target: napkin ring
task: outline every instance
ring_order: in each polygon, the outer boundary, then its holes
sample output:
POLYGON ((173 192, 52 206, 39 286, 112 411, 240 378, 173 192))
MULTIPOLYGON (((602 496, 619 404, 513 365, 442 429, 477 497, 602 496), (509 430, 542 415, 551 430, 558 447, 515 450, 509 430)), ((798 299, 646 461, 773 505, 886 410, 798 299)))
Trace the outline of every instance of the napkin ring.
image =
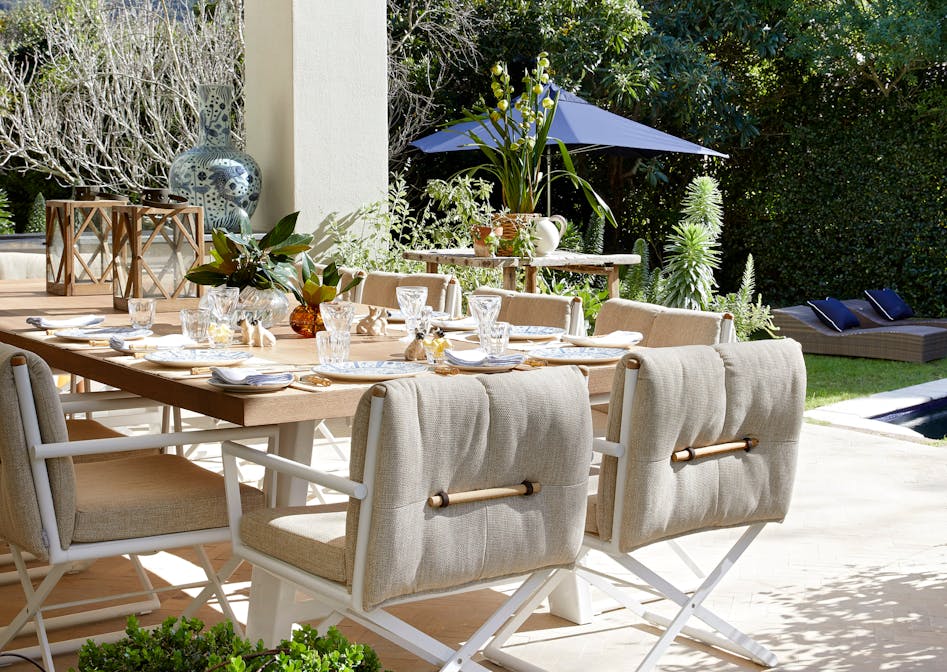
POLYGON ((316 375, 307 375, 300 377, 300 382, 306 383, 318 387, 328 387, 332 385, 332 381, 330 379, 316 375))
POLYGON ((546 366, 546 361, 533 358, 526 358, 523 363, 528 366, 535 368, 543 367, 546 366))
POLYGON ((433 369, 436 374, 447 376, 451 376, 459 374, 460 372, 458 368, 444 364, 438 364, 433 369))

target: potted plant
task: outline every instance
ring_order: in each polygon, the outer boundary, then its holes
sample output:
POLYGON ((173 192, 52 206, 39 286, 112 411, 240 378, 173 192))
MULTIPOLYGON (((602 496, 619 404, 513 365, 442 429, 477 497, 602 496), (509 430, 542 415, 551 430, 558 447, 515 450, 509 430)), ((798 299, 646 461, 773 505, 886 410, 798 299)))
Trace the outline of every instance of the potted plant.
POLYGON ((142 629, 132 615, 127 622, 126 637, 114 643, 98 643, 91 639, 79 649, 77 666, 69 672, 124 672, 128 670, 161 670, 167 672, 252 672, 265 670, 273 672, 295 672, 299 670, 322 670, 326 672, 376 672, 382 668, 373 649, 367 645, 351 644, 333 627, 322 637, 308 625, 294 631, 291 638, 270 649, 237 636, 230 621, 221 622, 205 631, 201 620, 170 617, 155 629, 142 629))
POLYGON ((249 218, 242 218, 238 233, 218 228, 211 232, 213 245, 210 251, 212 261, 194 268, 186 275, 187 279, 201 285, 237 287, 241 289, 240 310, 256 312, 266 328, 285 319, 289 312, 289 302, 284 293, 294 290, 297 274, 294 262, 296 256, 311 249, 313 235, 296 233, 295 227, 299 212, 284 216, 272 229, 258 240, 250 230, 249 218))
POLYGON ((337 296, 346 292, 358 285, 363 280, 362 276, 354 276, 345 286, 340 289, 342 277, 334 260, 329 260, 320 277, 315 263, 309 255, 304 254, 301 267, 302 283, 299 289, 293 287, 292 290, 299 303, 290 314, 290 326, 297 333, 307 338, 311 338, 319 331, 325 330, 320 308, 322 303, 334 300, 337 296))
POLYGON ((577 175, 570 154, 562 141, 550 136, 550 129, 558 106, 558 93, 552 98, 549 93, 549 60, 546 51, 537 56, 536 66, 523 77, 524 92, 515 99, 510 75, 505 63, 498 62, 491 69, 492 82, 491 87, 496 103, 494 108, 482 104, 464 112, 464 117, 455 123, 467 122, 468 128, 460 132, 470 138, 472 145, 480 149, 487 161, 461 172, 470 175, 486 172, 494 176, 500 183, 502 204, 507 212, 494 215, 495 222, 503 225, 502 242, 498 254, 509 256, 513 251, 511 243, 518 228, 528 226, 542 215, 535 211, 541 195, 556 179, 567 178, 582 191, 594 211, 616 225, 612 211, 586 180, 577 175), (563 163, 563 168, 543 173, 542 164, 547 144, 556 144, 563 163))

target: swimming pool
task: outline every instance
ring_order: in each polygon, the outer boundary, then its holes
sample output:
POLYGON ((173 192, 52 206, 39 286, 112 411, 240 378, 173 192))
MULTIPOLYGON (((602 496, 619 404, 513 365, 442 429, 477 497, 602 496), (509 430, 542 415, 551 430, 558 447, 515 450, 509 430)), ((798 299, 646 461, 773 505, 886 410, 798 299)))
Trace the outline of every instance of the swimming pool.
POLYGON ((942 439, 947 437, 947 397, 945 397, 880 415, 872 416, 871 419, 908 428, 926 437, 933 439, 942 439))

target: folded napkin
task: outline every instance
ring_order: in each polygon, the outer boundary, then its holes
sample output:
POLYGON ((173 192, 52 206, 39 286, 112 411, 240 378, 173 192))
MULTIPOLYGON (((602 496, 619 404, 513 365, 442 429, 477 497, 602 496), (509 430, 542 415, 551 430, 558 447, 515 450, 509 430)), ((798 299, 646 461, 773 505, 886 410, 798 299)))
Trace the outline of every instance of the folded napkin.
POLYGON ((85 315, 80 317, 61 319, 51 319, 41 316, 33 316, 26 318, 26 322, 35 327, 41 329, 77 328, 96 325, 102 323, 106 317, 95 315, 85 315))
POLYGON ((630 331, 614 331, 609 333, 596 336, 578 336, 565 334, 561 336, 562 340, 577 346, 592 347, 627 348, 634 346, 642 340, 643 336, 640 332, 630 331))
POLYGON ((432 325, 443 329, 458 330, 476 329, 478 326, 478 320, 471 316, 455 319, 432 319, 432 325))
POLYGON ((470 350, 447 350, 445 354, 447 361, 451 364, 459 366, 515 366, 520 364, 525 360, 525 356, 519 353, 496 355, 489 355, 483 350, 478 348, 470 350))
POLYGON ((282 384, 291 384, 294 380, 294 374, 289 372, 265 374, 253 369, 221 367, 213 367, 210 380, 219 384, 256 386, 282 384))
POLYGON ((147 351, 165 349, 170 349, 191 346, 197 344, 194 340, 181 334, 172 334, 165 336, 132 340, 128 341, 118 336, 114 336, 109 339, 109 344, 111 348, 120 352, 137 351, 147 351))

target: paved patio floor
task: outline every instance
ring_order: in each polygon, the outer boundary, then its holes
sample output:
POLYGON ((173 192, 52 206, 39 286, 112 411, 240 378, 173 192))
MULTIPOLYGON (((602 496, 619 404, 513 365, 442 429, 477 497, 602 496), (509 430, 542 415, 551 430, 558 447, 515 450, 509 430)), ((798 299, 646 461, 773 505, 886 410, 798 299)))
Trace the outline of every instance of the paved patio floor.
MULTIPOLYGON (((785 524, 769 526, 706 604, 772 649, 780 659, 779 671, 873 672, 883 670, 944 672, 947 662, 947 448, 909 442, 842 428, 806 423, 793 506, 785 524)), ((616 608, 602 595, 595 596, 595 605, 606 610, 589 625, 575 626, 542 611, 533 616, 508 649, 546 670, 632 670, 654 640, 654 632, 625 610, 616 608)), ((462 641, 502 597, 497 591, 483 591, 397 608, 394 613, 418 624, 435 623, 429 630, 448 644, 462 641)), ((664 657, 660 669, 670 672, 745 670, 759 667, 681 638, 664 657)), ((346 621, 341 628, 350 638, 375 645, 385 667, 398 672, 428 671, 434 668, 346 621)), ((123 560, 99 563, 67 579, 66 598, 120 579, 123 560)), ((736 533, 724 531, 681 542, 702 564, 711 565, 736 533)), ((161 578, 190 570, 186 557, 159 555, 148 559, 149 570, 161 578)), ((20 600, 16 586, 0 587, 0 620, 6 621, 20 600)), ((638 556, 657 568, 676 566, 666 548, 655 548, 638 556)), ((180 608, 184 599, 177 598, 159 613, 142 619, 151 623, 180 608)), ((57 667, 62 671, 75 664, 75 655, 57 656, 57 667)), ((210 623, 221 616, 207 608, 201 616, 210 623)), ((250 573, 243 568, 237 577, 246 583, 250 573)), ((36 669, 22 663, 9 669, 36 669)), ((245 612, 245 598, 236 605, 245 612)), ((216 549, 221 558, 227 548, 216 549)))

